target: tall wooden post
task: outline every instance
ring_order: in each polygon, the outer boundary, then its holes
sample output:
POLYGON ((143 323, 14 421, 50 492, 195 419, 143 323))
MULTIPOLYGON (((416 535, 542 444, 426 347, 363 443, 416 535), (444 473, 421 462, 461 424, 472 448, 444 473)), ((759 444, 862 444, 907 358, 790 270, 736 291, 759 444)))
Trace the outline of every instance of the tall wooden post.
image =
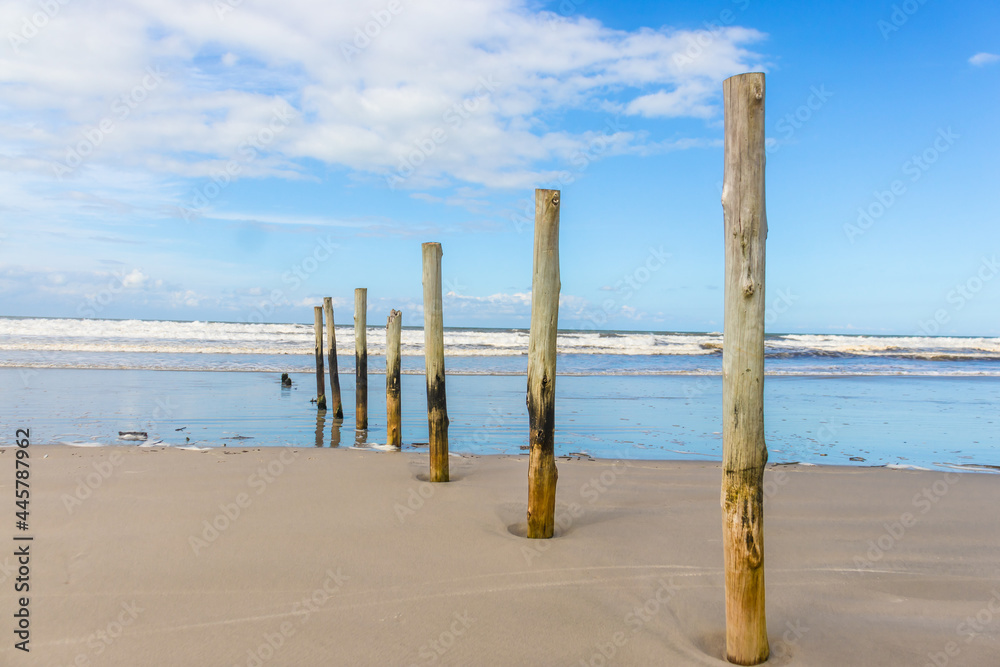
POLYGON ((765 253, 767 229, 765 206, 765 74, 747 73, 724 80, 725 132, 725 170, 722 200, 724 212, 725 253, 725 294, 723 368, 723 461, 722 502, 726 597, 726 640, 728 661, 741 665, 756 665, 768 659, 769 648, 766 630, 763 525, 763 477, 767 456, 764 434, 763 394, 764 374, 765 253))
POLYGON ((326 320, 326 342, 330 381, 330 407, 334 413, 334 419, 343 419, 343 414, 336 345, 333 304, 331 297, 323 297, 323 307, 326 320))
POLYGON ((317 395, 317 410, 327 410, 326 404, 323 359, 323 315, 322 308, 317 306, 314 310, 315 351, 316 369, 317 395))
POLYGON ((557 480, 558 476, 554 453, 555 395, 558 311, 560 279, 558 245, 560 213, 560 191, 535 189, 535 221, 531 321, 529 339, 527 395, 526 399, 529 416, 530 441, 528 490, 527 538, 551 538, 553 534, 557 480))
POLYGON ((367 288, 356 288, 355 293, 355 311, 354 315, 355 329, 356 383, 356 430, 367 430, 368 426, 367 404, 368 400, 367 353, 366 328, 367 288))
POLYGON ((387 444, 400 449, 402 444, 401 435, 401 312, 393 309, 388 317, 386 333, 386 400, 387 422, 387 444))
POLYGON ((446 402, 443 336, 443 312, 441 270, 442 249, 440 243, 422 243, 423 268, 425 363, 430 459, 430 482, 449 482, 448 437, 448 420, 446 402))

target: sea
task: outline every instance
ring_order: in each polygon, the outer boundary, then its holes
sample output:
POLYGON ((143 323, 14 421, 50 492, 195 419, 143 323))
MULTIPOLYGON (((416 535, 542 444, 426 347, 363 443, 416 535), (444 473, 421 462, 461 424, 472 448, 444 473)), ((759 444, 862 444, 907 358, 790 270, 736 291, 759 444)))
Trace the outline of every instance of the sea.
MULTIPOLYGON (((345 419, 317 412, 313 324, 249 323, 1 317, 0 322, 0 370, 5 410, 0 422, 0 445, 12 444, 15 430, 31 424, 41 443, 138 446, 119 437, 119 432, 142 431, 149 437, 138 444, 192 447, 309 445, 377 448, 385 439, 384 376, 385 328, 367 328, 370 427, 362 432, 354 427, 354 326, 335 328, 345 419), (290 373, 294 386, 282 389, 279 374, 290 373)), ((765 432, 771 462, 999 471, 1000 338, 810 334, 768 334, 765 340, 765 432)), ((559 456, 603 458, 721 460, 721 332, 567 331, 558 333, 556 449, 559 456)), ((523 454, 527 445, 525 390, 529 334, 526 329, 447 328, 444 332, 451 452, 473 454, 523 454)), ((423 330, 405 326, 402 333, 403 426, 406 448, 421 449, 427 440, 423 370, 423 330)))

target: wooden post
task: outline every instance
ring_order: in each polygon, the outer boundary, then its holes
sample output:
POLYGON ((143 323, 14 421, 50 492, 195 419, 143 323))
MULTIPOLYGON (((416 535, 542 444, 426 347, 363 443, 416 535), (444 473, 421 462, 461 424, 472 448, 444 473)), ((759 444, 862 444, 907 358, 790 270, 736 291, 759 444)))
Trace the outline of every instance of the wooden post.
POLYGON ((367 293, 367 288, 356 288, 355 293, 355 312, 354 316, 355 326, 356 386, 356 430, 367 430, 368 426, 367 404, 368 400, 367 357, 366 327, 367 293))
POLYGON ((535 221, 531 319, 529 339, 527 395, 526 399, 529 416, 529 463, 527 529, 527 538, 551 538, 553 534, 557 480, 558 476, 554 454, 555 397, 558 312, 559 294, 561 289, 558 247, 560 212, 560 190, 535 189, 535 221))
POLYGON ((401 312, 393 309, 388 317, 386 333, 386 399, 387 421, 387 444, 396 448, 401 448, 401 345, 401 312))
POLYGON ((725 251, 725 297, 723 363, 723 475, 721 501, 723 512, 723 532, 726 596, 726 641, 728 661, 741 665, 757 665, 770 657, 766 628, 763 527, 763 475, 767 458, 763 415, 766 215, 765 208, 765 77, 763 73, 746 73, 724 80, 725 134, 725 170, 723 192, 725 251))
POLYGON ((323 360, 323 315, 322 308, 317 306, 314 309, 315 353, 317 382, 317 409, 326 411, 327 407, 326 405, 323 360))
POLYGON ((331 297, 323 297, 323 308, 326 320, 326 342, 330 381, 330 408, 334 411, 334 419, 343 419, 343 413, 336 344, 333 304, 331 297))
POLYGON ((442 249, 440 243, 422 243, 423 269, 423 292, 425 355, 425 366, 430 457, 430 482, 449 482, 448 437, 449 420, 447 416, 443 340, 443 312, 441 270, 442 249))

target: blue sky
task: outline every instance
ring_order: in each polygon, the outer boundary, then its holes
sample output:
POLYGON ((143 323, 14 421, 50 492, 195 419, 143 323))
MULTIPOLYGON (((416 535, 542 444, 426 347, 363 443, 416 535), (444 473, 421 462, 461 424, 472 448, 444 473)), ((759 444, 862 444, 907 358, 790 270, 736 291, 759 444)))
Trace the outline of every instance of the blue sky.
POLYGON ((287 322, 312 322, 311 306, 333 295, 340 323, 351 323, 354 287, 368 287, 369 323, 399 308, 407 325, 421 324, 420 243, 442 242, 446 326, 525 327, 530 313, 533 189, 561 188, 562 328, 713 331, 722 329, 722 79, 746 71, 767 72, 768 331, 775 332, 1000 335, 998 175, 1000 86, 1000 6, 992 0, 810 3, 738 1, 641 3, 568 0, 562 2, 381 0, 325 3, 302 0, 120 0, 21 0, 0 6, 0 311, 5 315, 287 322))

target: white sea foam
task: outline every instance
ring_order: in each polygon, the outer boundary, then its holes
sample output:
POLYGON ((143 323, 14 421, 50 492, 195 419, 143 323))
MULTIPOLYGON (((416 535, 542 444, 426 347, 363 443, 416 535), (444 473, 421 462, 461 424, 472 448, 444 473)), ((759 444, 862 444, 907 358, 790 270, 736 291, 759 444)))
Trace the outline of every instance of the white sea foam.
POLYGON ((819 356, 826 355, 844 355, 916 358, 931 360, 963 359, 1000 359, 1000 338, 928 337, 853 336, 837 335, 790 334, 777 337, 769 337, 765 344, 770 352, 789 352, 819 356))
MULTIPOLYGON (((112 352, 180 354, 216 353, 258 355, 311 354, 314 343, 313 327, 302 324, 268 324, 123 320, 0 318, 0 350, 21 351, 112 352)), ((592 331, 559 333, 558 349, 565 354, 674 355, 715 355, 721 348, 721 334, 666 334, 592 331)), ((528 350, 529 336, 526 330, 448 329, 444 335, 445 351, 450 356, 525 356, 528 350)), ((423 330, 404 329, 401 336, 402 353, 406 356, 423 356, 423 330)), ((381 327, 370 327, 366 330, 369 355, 385 354, 385 330, 381 327)), ((353 351, 354 327, 338 326, 335 330, 338 352, 353 351)))
MULTIPOLYGON (((275 357, 299 357, 304 371, 313 353, 314 337, 312 324, 276 324, 76 319, 0 318, 0 353, 0 366, 38 367, 137 368, 191 370, 275 370, 275 357), (191 361, 201 356, 213 356, 211 363, 191 361)), ((936 374, 934 362, 973 362, 961 368, 951 363, 943 375, 996 375, 1000 366, 979 367, 974 362, 1000 362, 1000 338, 924 337, 811 334, 768 335, 765 340, 769 374, 936 374), (866 359, 886 362, 879 368, 865 368, 866 359), (912 362, 928 362, 916 369, 912 362), (845 365, 844 359, 859 363, 845 365)), ((614 356, 633 360, 626 363, 580 363, 578 368, 560 368, 570 374, 685 375, 716 374, 724 340, 721 333, 565 331, 558 334, 558 352, 583 359, 614 356), (681 369, 669 360, 689 360, 681 369)), ((505 362, 460 365, 462 374, 524 372, 512 359, 527 356, 529 336, 525 329, 447 329, 444 334, 445 352, 448 358, 511 358, 505 362)), ((412 328, 402 330, 402 355, 420 358, 424 353, 422 329, 412 328)), ((338 326, 335 335, 339 354, 351 357, 354 346, 353 326, 338 326)), ((367 333, 369 356, 385 354, 385 329, 370 326, 367 333)))
POLYGON ((885 465, 886 468, 892 469, 909 470, 926 471, 930 470, 929 468, 908 464, 900 464, 890 463, 885 465))

